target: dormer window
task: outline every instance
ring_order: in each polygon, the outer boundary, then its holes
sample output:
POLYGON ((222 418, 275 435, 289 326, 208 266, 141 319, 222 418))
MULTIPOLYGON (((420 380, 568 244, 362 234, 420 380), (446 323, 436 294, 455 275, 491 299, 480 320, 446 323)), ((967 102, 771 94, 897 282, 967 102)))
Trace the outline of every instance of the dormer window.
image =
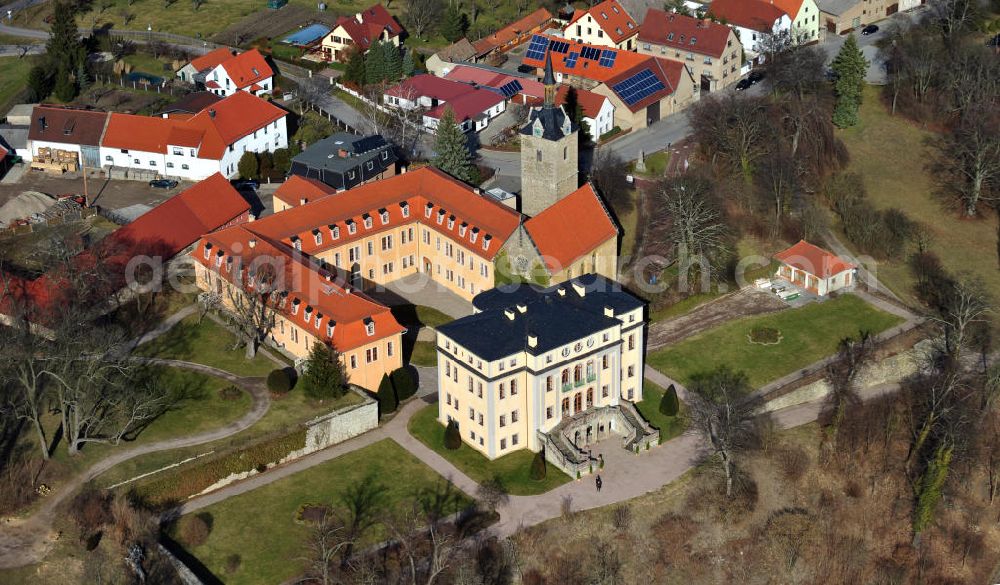
POLYGON ((471 243, 476 243, 478 237, 479 231, 480 231, 478 227, 473 227, 472 231, 471 232, 470 239, 471 243))
POLYGON ((488 250, 489 247, 492 239, 492 236, 488 234, 485 234, 482 246, 483 250, 488 250))
POLYGON ((443 223, 443 220, 446 214, 446 210, 442 209, 438 211, 437 218, 437 222, 439 225, 443 223))
POLYGON ((301 250, 301 239, 297 236, 292 236, 291 239, 294 249, 299 250, 301 250))
POLYGON ((292 305, 291 309, 292 315, 297 315, 301 301, 300 299, 296 298, 292 300, 292 305))
POLYGON ((332 319, 330 319, 327 324, 326 333, 328 337, 333 337, 333 336, 335 329, 335 321, 332 319))
POLYGON ((213 247, 213 244, 209 242, 205 244, 204 251, 204 257, 206 260, 210 257, 211 251, 213 247))
POLYGON ((307 306, 305 309, 304 314, 304 320, 307 324, 311 322, 311 316, 313 312, 313 308, 311 306, 307 306))
POLYGON ((371 216, 367 214, 362 215, 365 229, 371 229, 373 224, 371 216))
POLYGON ((340 230, 339 226, 335 225, 330 225, 328 226, 331 236, 333 240, 339 239, 340 235, 340 230))
POLYGON ((401 213, 404 218, 408 218, 409 216, 409 206, 408 202, 405 202, 405 201, 400 203, 401 213))
POLYGON ((316 329, 320 329, 321 323, 323 317, 322 313, 317 312, 317 313, 314 320, 314 325, 316 329))
POLYGON ((349 234, 353 234, 352 235, 356 233, 357 227, 356 222, 353 220, 349 220, 346 222, 347 224, 349 234))
POLYGON ((459 226, 459 233, 460 237, 465 237, 468 225, 465 221, 459 226))
POLYGON ((312 231, 314 238, 315 244, 318 245, 322 244, 322 236, 320 230, 317 228, 312 231))
POLYGON ((672 32, 667 35, 667 39, 668 41, 672 41, 674 38, 674 33, 672 32))
POLYGON ((370 319, 365 322, 366 334, 369 336, 374 336, 375 332, 375 325, 373 320, 370 319))
POLYGON ((223 259, 224 255, 224 251, 223 250, 219 250, 216 255, 216 265, 217 267, 221 266, 223 259))
POLYGON ((453 215, 449 217, 447 225, 448 229, 453 229, 455 221, 455 216, 453 215))
POLYGON ((428 202, 425 207, 425 217, 430 219, 432 211, 433 207, 433 203, 428 202))
POLYGON ((389 214, 387 210, 385 209, 380 209, 379 212, 382 225, 386 225, 389 221, 389 214))
POLYGON ((234 257, 230 256, 226 258, 226 270, 227 272, 231 272, 233 263, 233 258, 234 257))

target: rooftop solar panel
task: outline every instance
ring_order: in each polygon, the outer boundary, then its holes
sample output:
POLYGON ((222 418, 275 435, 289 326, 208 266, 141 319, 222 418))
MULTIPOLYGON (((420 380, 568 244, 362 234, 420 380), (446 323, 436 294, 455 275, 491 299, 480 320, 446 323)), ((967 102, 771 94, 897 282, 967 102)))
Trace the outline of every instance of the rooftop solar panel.
POLYGON ((627 105, 631 106, 645 98, 666 88, 661 81, 647 68, 632 76, 612 86, 612 90, 621 97, 621 98, 627 105))
POLYGON ((508 99, 523 89, 523 87, 518 80, 514 80, 507 83, 500 87, 500 91, 503 96, 508 99))
POLYGON ((584 46, 582 47, 581 56, 585 59, 594 60, 598 60, 600 57, 601 50, 593 47, 584 46))
POLYGON ((549 45, 549 38, 539 35, 534 35, 530 43, 525 58, 537 60, 543 60, 547 49, 549 45))
POLYGON ((617 51, 613 50, 605 49, 601 51, 601 55, 599 63, 601 66, 609 68, 613 67, 617 55, 617 51))
POLYGON ((564 41, 558 41, 552 40, 550 46, 551 50, 557 53, 564 54, 568 51, 569 43, 564 41))
POLYGON ((565 67, 570 68, 576 67, 575 66, 580 53, 573 51, 568 54, 565 60, 565 67))

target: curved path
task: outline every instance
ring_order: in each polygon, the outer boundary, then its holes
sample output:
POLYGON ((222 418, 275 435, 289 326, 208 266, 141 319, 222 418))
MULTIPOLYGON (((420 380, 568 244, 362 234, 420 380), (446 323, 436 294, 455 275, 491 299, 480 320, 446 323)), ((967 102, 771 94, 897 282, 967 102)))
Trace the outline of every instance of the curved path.
POLYGON ((237 434, 255 424, 266 414, 270 406, 270 396, 260 378, 244 378, 216 368, 183 361, 152 358, 135 358, 140 362, 181 368, 224 379, 240 387, 253 397, 253 404, 249 412, 239 419, 219 428, 195 435, 159 441, 114 453, 71 479, 43 500, 42 504, 29 518, 8 520, 0 529, 0 569, 24 566, 38 562, 44 557, 57 535, 52 535, 52 522, 59 506, 85 484, 116 465, 143 455, 212 442, 237 434))

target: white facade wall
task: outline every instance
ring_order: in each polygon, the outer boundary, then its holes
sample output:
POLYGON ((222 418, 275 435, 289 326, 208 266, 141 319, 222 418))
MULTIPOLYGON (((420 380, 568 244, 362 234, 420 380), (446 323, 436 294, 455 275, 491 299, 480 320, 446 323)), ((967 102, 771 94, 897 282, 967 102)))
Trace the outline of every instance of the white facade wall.
MULTIPOLYGON (((763 50, 762 43, 766 40, 767 34, 756 30, 737 26, 733 27, 737 34, 743 47, 750 53, 754 55, 758 54, 763 50)), ((775 22, 772 28, 772 35, 782 36, 789 38, 792 26, 791 20, 787 15, 783 15, 780 19, 775 22)))
POLYGON ((610 99, 605 99, 601 108, 596 118, 584 117, 584 121, 589 125, 591 135, 595 140, 604 134, 612 130, 614 126, 614 107, 610 99))
POLYGON ((101 163, 103 167, 113 167, 147 170, 166 175, 165 154, 158 152, 148 152, 139 150, 112 148, 101 146, 100 151, 101 163))
MULTIPOLYGON (((229 76, 224 66, 220 64, 207 74, 205 79, 207 84, 208 81, 214 81, 221 86, 217 89, 209 89, 207 90, 222 97, 226 97, 238 91, 236 84, 229 76)), ((262 87, 257 91, 250 91, 248 86, 245 91, 256 96, 260 96, 271 92, 273 88, 273 81, 272 77, 267 77, 256 83, 262 87)))
POLYGON ((41 148, 46 148, 63 150, 77 153, 82 159, 81 147, 77 144, 73 144, 34 140, 29 140, 29 149, 31 153, 32 160, 38 156, 38 150, 41 148))
POLYGON ((220 172, 229 179, 237 174, 238 161, 244 152, 271 152, 288 146, 288 136, 285 116, 277 120, 268 124, 266 130, 262 128, 250 134, 239 139, 225 151, 220 162, 220 172))
POLYGON ((591 14, 587 13, 574 23, 568 26, 564 33, 566 37, 572 40, 593 45, 604 46, 624 50, 631 50, 635 49, 638 28, 622 31, 633 34, 618 43, 614 42, 608 32, 591 14))

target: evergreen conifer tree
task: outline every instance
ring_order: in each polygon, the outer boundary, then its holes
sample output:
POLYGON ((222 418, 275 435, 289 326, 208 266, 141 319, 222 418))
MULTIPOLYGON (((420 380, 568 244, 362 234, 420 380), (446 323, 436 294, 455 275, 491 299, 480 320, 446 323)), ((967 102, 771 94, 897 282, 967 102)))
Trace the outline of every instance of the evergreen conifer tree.
POLYGON ((370 49, 364 59, 365 67, 365 79, 367 84, 376 84, 382 82, 385 78, 385 57, 384 52, 380 50, 377 44, 370 49))
POLYGON ((567 91, 565 101, 563 105, 565 110, 579 129, 579 141, 581 145, 589 144, 593 138, 590 132, 590 127, 584 120, 584 115, 583 108, 579 101, 578 93, 575 87, 570 86, 567 91))
POLYGON ((852 33, 845 41, 841 49, 830 66, 836 77, 834 84, 834 91, 836 99, 833 115, 833 123, 842 129, 856 124, 858 111, 861 101, 865 75, 867 71, 868 63, 857 44, 856 37, 852 33))
POLYGON ((474 183, 478 173, 467 145, 467 137, 456 122, 454 112, 450 107, 446 107, 436 131, 435 151, 436 155, 432 163, 437 167, 463 181, 474 183))
POLYGON ((259 171, 258 159, 256 153, 251 152, 244 152, 238 162, 238 171, 242 179, 252 179, 257 178, 259 171))
POLYGON ((377 395, 377 399, 379 403, 380 416, 394 412, 398 405, 398 401, 396 395, 388 375, 384 374, 378 388, 377 395))
POLYGON ((445 447, 450 450, 456 450, 460 448, 462 443, 459 427, 455 421, 449 421, 449 422, 445 430, 445 435, 444 439, 445 447))
POLYGON ((662 396, 659 408, 660 412, 666 416, 677 416, 679 409, 679 403, 675 387, 672 383, 662 396))
POLYGON ((530 476, 532 480, 540 481, 546 478, 547 472, 546 464, 542 451, 537 452, 532 460, 530 471, 530 476))
POLYGON ((440 31, 443 37, 450 42, 454 42, 460 39, 465 33, 468 26, 468 20, 462 12, 456 2, 450 2, 446 8, 440 27, 440 31))
POLYGON ((63 101, 69 101, 76 97, 78 91, 77 80, 79 68, 85 66, 84 53, 75 18, 77 10, 74 3, 60 1, 55 4, 53 12, 53 20, 49 39, 46 49, 46 57, 49 63, 49 70, 56 70, 55 86, 54 91, 57 98, 63 101))
POLYGON ((366 84, 366 65, 364 55, 359 51, 353 51, 350 55, 345 68, 344 78, 348 81, 352 82, 360 86, 366 84))
POLYGON ((406 50, 403 56, 401 65, 402 71, 402 75, 405 77, 409 77, 413 75, 416 67, 412 50, 406 50))
POLYGON ((314 343, 307 358, 305 370, 302 379, 303 390, 306 396, 319 400, 342 397, 346 392, 345 378, 338 353, 331 347, 323 343, 314 343))
POLYGON ((385 75, 384 80, 393 83, 399 80, 402 75, 402 57, 400 49, 390 42, 386 41, 380 43, 385 65, 385 75))

